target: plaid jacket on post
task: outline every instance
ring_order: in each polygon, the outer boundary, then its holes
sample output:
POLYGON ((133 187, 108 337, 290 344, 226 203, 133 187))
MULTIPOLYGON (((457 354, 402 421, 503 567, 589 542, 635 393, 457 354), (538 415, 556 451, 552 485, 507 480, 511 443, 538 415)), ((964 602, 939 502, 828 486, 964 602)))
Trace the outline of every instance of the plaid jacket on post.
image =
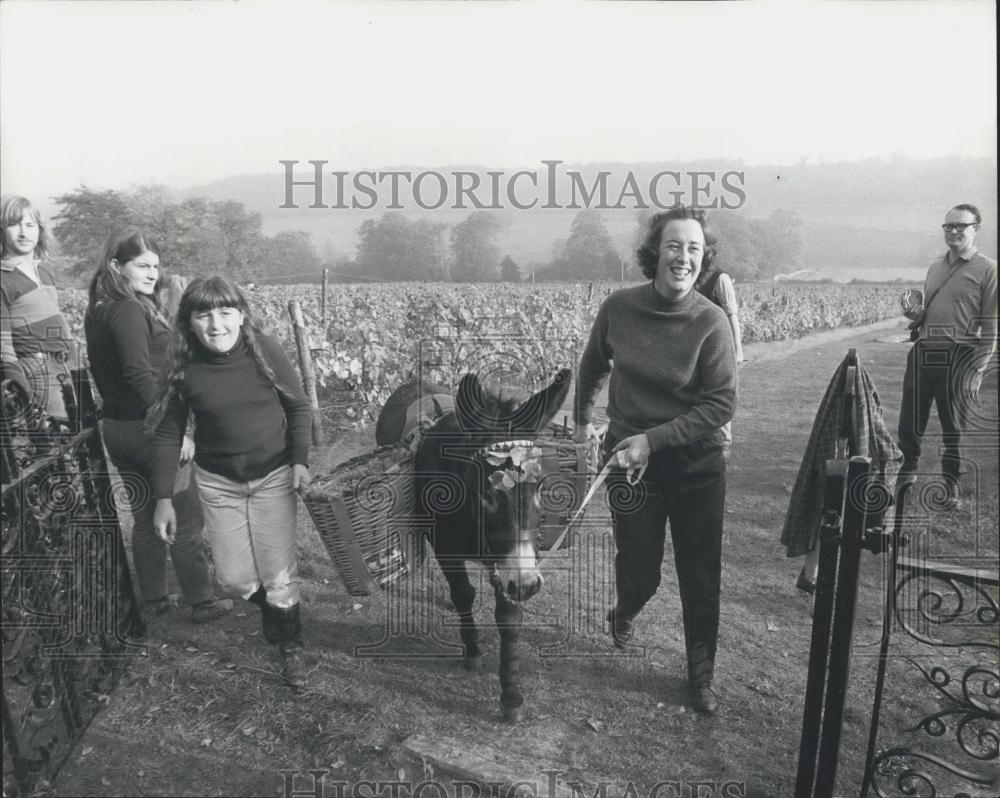
MULTIPOLYGON (((825 461, 836 457, 836 444, 843 428, 845 412, 845 381, 850 363, 849 355, 839 365, 820 404, 792 492, 781 536, 781 543, 786 546, 788 557, 803 556, 817 544, 821 516, 824 488, 825 461)), ((888 496, 894 495, 895 480, 902 456, 883 420, 881 404, 874 384, 858 358, 854 381, 854 406, 857 425, 854 450, 847 451, 847 457, 856 456, 871 457, 888 496)))

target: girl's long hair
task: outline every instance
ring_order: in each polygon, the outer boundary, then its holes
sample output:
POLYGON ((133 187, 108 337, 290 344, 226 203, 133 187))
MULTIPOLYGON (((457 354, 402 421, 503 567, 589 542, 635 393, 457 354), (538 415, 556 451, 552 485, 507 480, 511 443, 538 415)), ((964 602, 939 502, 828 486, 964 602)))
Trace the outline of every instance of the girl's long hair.
POLYGON ((110 266, 112 260, 121 266, 148 251, 160 256, 160 247, 155 240, 135 230, 121 230, 110 235, 89 287, 89 299, 86 314, 90 315, 102 304, 121 300, 133 302, 139 305, 148 318, 170 328, 170 322, 158 296, 161 280, 157 281, 153 296, 135 293, 125 276, 110 266))
MULTIPOLYGON (((15 226, 26 216, 32 217, 39 229, 39 236, 34 252, 35 256, 39 258, 47 257, 51 250, 53 242, 52 235, 37 209, 32 204, 30 200, 22 196, 7 194, 0 197, 0 229, 15 226)), ((0 257, 8 256, 6 241, 0 235, 0 257)))
POLYGON ((259 338, 264 331, 256 315, 252 312, 242 291, 230 280, 221 276, 193 279, 182 295, 167 354, 167 364, 159 395, 146 417, 145 428, 150 434, 161 423, 173 399, 183 396, 183 386, 187 368, 196 355, 206 351, 191 327, 191 314, 217 308, 235 308, 244 314, 244 320, 241 332, 251 356, 264 376, 281 398, 291 400, 296 397, 289 389, 280 383, 262 351, 259 338))

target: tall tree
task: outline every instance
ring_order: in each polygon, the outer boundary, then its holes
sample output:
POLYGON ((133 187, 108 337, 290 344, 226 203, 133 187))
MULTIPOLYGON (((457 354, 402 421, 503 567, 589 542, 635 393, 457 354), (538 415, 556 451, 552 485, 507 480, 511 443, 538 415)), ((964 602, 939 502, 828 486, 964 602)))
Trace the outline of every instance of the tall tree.
POLYGON ((595 209, 586 209, 577 214, 571 225, 569 234, 561 253, 553 264, 553 276, 579 280, 596 279, 602 280, 619 278, 620 272, 620 261, 618 253, 613 245, 602 215, 595 209))
POLYGON ((500 279, 504 282, 520 282, 522 278, 519 266, 508 254, 501 260, 500 267, 500 279))
POLYGON ((451 229, 451 240, 452 264, 451 278, 456 281, 469 282, 496 281, 498 277, 499 251, 496 241, 496 235, 500 228, 500 224, 496 216, 488 211, 475 211, 451 229))
POLYGON ((267 277, 297 277, 318 276, 321 270, 320 260, 313 246, 309 233, 302 231, 282 231, 264 241, 264 259, 267 264, 267 277))
POLYGON ((53 231, 59 241, 63 254, 71 259, 70 271, 78 276, 93 270, 109 235, 116 229, 135 222, 134 216, 125 196, 114 190, 101 191, 89 189, 85 184, 73 191, 55 198, 55 203, 62 207, 54 218, 55 223, 53 231))
POLYGON ((262 219, 259 213, 248 211, 242 203, 230 201, 212 202, 212 210, 222 239, 226 254, 226 270, 229 275, 238 280, 247 280, 253 277, 259 277, 266 264, 265 255, 265 239, 262 233, 262 219))
POLYGON ((388 212, 379 218, 366 220, 358 227, 359 243, 355 266, 356 273, 386 280, 414 280, 441 279, 443 275, 443 254, 441 248, 441 234, 445 226, 424 221, 411 222, 400 212, 388 212))

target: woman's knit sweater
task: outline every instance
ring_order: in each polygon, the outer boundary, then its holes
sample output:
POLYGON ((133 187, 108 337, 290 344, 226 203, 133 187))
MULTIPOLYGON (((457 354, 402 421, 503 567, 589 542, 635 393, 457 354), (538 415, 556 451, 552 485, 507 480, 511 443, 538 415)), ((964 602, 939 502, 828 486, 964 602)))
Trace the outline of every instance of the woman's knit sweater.
POLYGON ((666 299, 650 283, 613 292, 600 307, 579 366, 576 397, 576 424, 590 423, 595 399, 609 371, 611 375, 608 400, 609 434, 618 440, 640 433, 647 433, 652 450, 688 444, 705 437, 729 421, 735 411, 738 381, 731 331, 724 311, 693 290, 680 300, 666 299))

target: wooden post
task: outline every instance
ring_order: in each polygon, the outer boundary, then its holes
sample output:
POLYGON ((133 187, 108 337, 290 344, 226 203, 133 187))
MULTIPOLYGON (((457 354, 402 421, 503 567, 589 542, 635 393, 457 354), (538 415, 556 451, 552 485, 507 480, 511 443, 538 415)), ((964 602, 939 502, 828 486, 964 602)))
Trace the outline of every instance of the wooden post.
POLYGON ((325 333, 327 325, 327 305, 328 283, 328 268, 324 268, 322 275, 321 315, 322 325, 325 333))
POLYGON ((298 301, 292 299, 288 305, 288 310, 291 317, 304 389, 312 410, 312 445, 321 447, 324 443, 321 419, 318 402, 313 364, 301 308, 298 301))

